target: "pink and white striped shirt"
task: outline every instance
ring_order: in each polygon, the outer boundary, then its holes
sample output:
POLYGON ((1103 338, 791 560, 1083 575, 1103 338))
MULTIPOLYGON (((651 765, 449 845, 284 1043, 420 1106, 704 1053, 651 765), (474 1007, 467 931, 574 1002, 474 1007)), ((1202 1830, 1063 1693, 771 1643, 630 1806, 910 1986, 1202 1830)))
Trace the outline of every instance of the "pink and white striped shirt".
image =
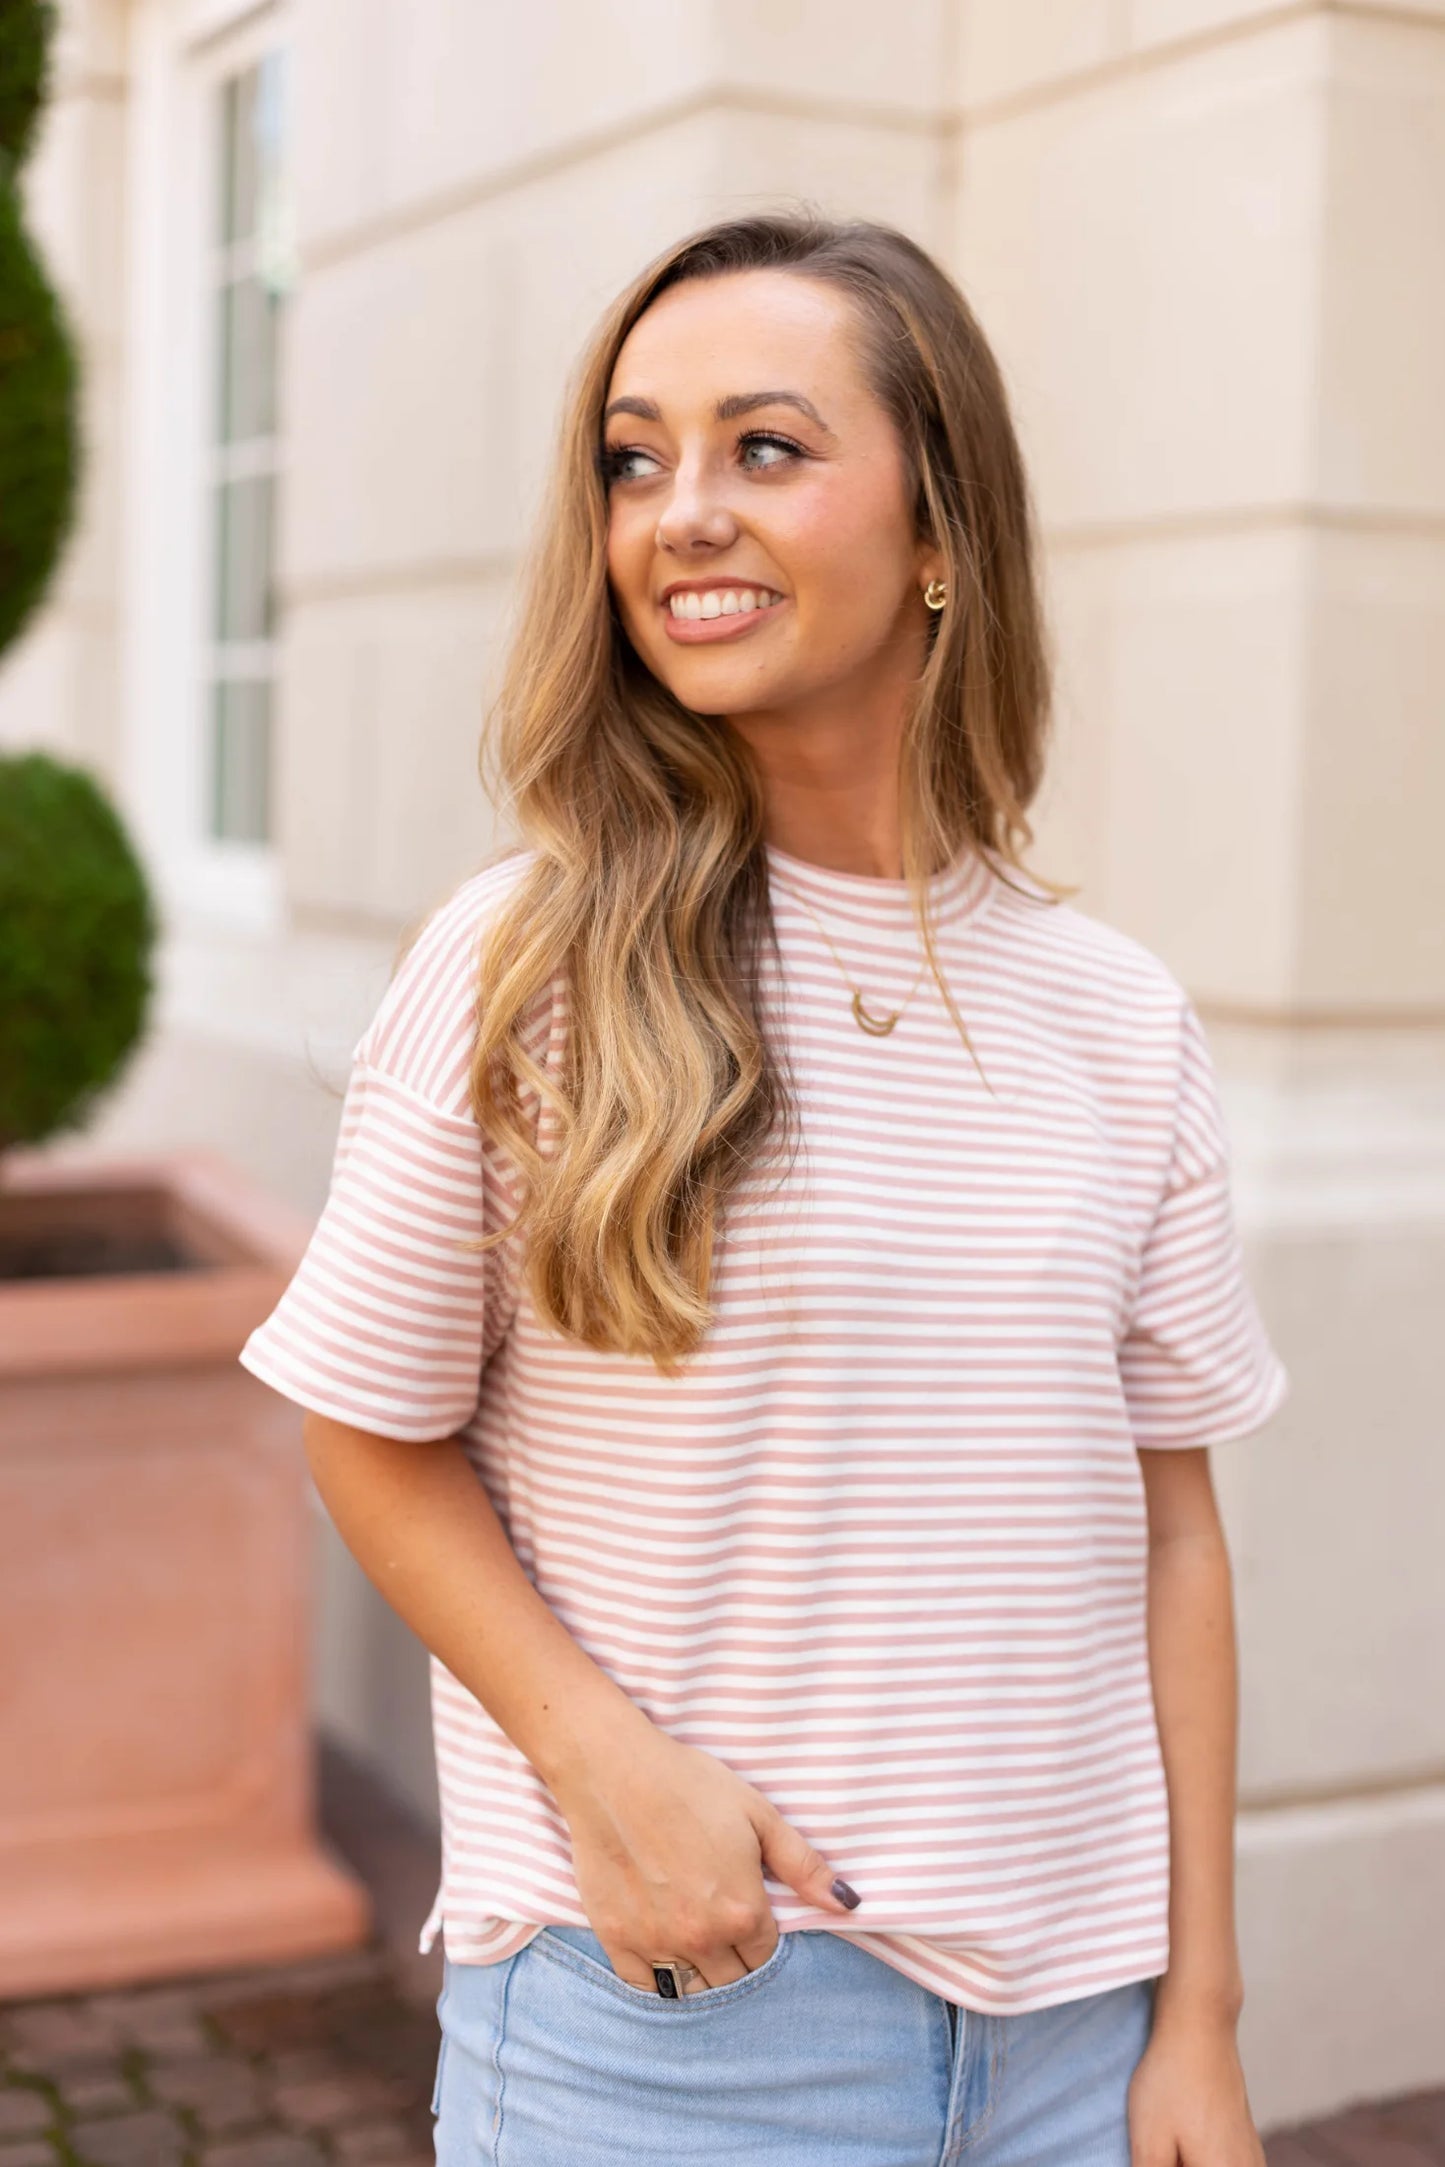
MULTIPOLYGON (((239 1357, 250 1372, 303 1406, 400 1440, 460 1437, 527 1573, 583 1647, 664 1730, 719 1757, 767 1794, 863 1899, 844 1922, 769 1881, 778 1928, 840 1931, 926 1988, 979 2011, 1026 2011, 1160 1973, 1167 1965, 1168 1818, 1146 1643, 1146 1515, 1137 1449, 1205 1446, 1254 1432, 1288 1393, 1243 1272, 1215 1074, 1196 1010, 1168 967, 1136 941, 967 854, 933 882, 941 962, 988 1079, 984 1084, 927 976, 890 1037, 862 1033, 811 903, 873 1009, 898 1006, 921 960, 905 883, 825 870, 768 850, 781 964, 764 949, 763 1004, 790 1062, 804 1145, 779 1187, 777 1161, 755 1167, 733 1199, 719 1244, 714 1324, 679 1377, 541 1329, 508 1245, 483 1259, 455 1245, 505 1216, 509 1170, 474 1122, 467 1091, 478 939, 527 856, 472 874, 426 922, 355 1050, 328 1199, 296 1275, 239 1357)), ((443 1880, 420 1940, 461 1963, 501 1960, 550 1922, 584 1924, 563 1817, 530 1764, 435 1658, 433 1712, 443 1819, 443 1880)), ((560 978, 536 1015, 537 1057, 554 1060, 567 1019, 560 978)))

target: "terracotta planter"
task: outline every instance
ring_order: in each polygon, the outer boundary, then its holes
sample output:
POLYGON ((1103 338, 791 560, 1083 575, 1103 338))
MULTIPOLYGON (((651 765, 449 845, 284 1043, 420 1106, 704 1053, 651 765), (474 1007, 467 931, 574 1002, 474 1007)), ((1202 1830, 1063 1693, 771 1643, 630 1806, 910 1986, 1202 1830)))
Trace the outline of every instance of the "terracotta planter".
POLYGON ((370 1931, 365 1893, 321 1851, 314 1835, 307 1674, 310 1515, 298 1412, 244 1371, 235 1359, 246 1336, 275 1303, 307 1239, 306 1226, 210 1153, 115 1161, 13 1157, 0 1168, 0 1259, 39 1229, 101 1227, 103 1241, 141 1236, 158 1247, 143 1268, 0 1280, 0 1996, 41 1993, 299 1956, 354 1945, 370 1931), (156 1268, 169 1247, 187 1268, 156 1268))

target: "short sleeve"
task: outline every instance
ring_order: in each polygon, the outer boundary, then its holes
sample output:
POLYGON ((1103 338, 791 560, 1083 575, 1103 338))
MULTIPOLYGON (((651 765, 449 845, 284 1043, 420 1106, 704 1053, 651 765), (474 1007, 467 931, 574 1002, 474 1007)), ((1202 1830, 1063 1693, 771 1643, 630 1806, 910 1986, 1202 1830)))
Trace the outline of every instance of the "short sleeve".
POLYGON ((246 1340, 239 1358, 244 1367, 287 1397, 332 1419, 404 1440, 435 1440, 459 1430, 475 1412, 479 1396, 485 1304, 485 1256, 462 1245, 482 1232, 483 1185, 478 1131, 438 1113, 390 1076, 357 1060, 347 1086, 328 1196, 303 1258, 276 1308, 246 1340))
POLYGON ((325 1203, 300 1263, 276 1306, 244 1343, 238 1359, 252 1374, 298 1404, 344 1423, 402 1440, 435 1441, 464 1428, 478 1408, 483 1367, 504 1326, 501 1253, 467 1246, 498 1223, 508 1184, 469 1111, 467 1081, 474 1026, 480 876, 475 876, 427 924, 404 958, 354 1052, 325 1203))
POLYGON ((1258 1429, 1281 1406, 1290 1389, 1288 1374, 1270 1342, 1246 1275, 1231 1193, 1229 1146, 1212 1059, 1199 1017, 1187 999, 1184 1005, 1173 1140, 1167 1177, 1144 1242, 1132 1308, 1117 1360, 1136 1445, 1151 1448, 1205 1446, 1243 1437, 1258 1429))

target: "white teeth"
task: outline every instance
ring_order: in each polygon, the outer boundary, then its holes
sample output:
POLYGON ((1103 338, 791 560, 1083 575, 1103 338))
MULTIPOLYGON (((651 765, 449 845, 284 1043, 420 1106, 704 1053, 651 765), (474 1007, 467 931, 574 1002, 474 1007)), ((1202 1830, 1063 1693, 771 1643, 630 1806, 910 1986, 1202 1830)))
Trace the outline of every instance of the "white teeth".
POLYGON ((729 589, 715 590, 688 590, 676 592, 667 599, 670 612, 674 618, 687 620, 714 619, 722 615, 745 614, 779 603, 784 598, 774 590, 729 589))

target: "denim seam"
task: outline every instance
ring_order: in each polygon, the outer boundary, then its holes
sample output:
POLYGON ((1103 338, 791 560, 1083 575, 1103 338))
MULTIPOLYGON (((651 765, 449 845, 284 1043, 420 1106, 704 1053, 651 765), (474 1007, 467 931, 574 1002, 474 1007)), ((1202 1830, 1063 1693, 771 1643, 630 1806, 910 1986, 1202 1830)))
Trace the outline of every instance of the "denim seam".
POLYGON ((436 2012, 440 2036, 432 2095, 432 2113, 435 2118, 439 2114, 447 2043, 444 2014, 451 1978, 449 1969, 444 1962, 443 1981, 436 2005, 436 2012))
POLYGON ((989 2069, 987 2094, 982 2111, 971 2125, 962 2133, 958 2150, 960 2155, 975 2144, 990 2123, 999 2099, 1006 2060, 1008 2030, 1006 2018, 999 2018, 991 2023, 989 2069))
POLYGON ((493 2117, 492 2136, 492 2167, 500 2167, 500 2147, 503 2127, 505 2078, 501 2058, 507 2018, 509 1997, 516 1968, 515 1962, 508 1962, 502 1989, 493 2045, 493 2068, 496 2080, 496 2104, 493 2117))
POLYGON ((970 2058, 973 2052, 974 2026, 974 2012, 962 2007, 960 2013, 961 2035, 955 2039, 945 2103, 943 2143, 938 2167, 952 2167, 958 2156, 959 2146, 951 2133, 955 2112, 962 2113, 967 2100, 970 2058))
POLYGON ((943 2003, 945 2018, 946 2053, 944 2087, 944 2152, 942 2157, 946 2158, 949 2145, 948 2133, 956 2082, 962 2092, 968 2047, 965 2024, 965 2010, 945 1997, 938 1997, 943 2003))

